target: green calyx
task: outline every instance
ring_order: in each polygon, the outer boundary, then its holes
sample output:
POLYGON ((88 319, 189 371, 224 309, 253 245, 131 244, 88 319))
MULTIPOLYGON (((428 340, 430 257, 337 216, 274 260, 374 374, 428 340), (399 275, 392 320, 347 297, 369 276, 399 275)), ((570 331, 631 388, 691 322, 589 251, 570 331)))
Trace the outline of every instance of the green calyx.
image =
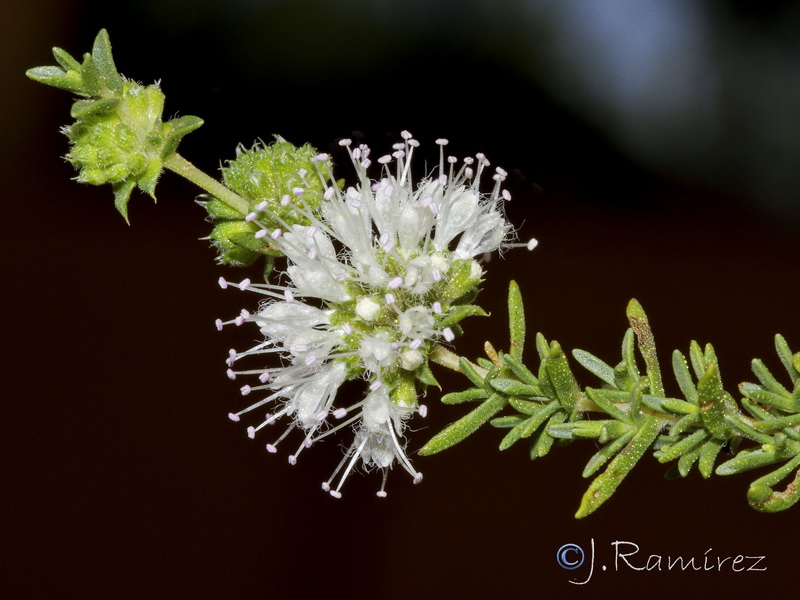
POLYGON ((274 143, 268 145, 258 144, 249 149, 238 148, 237 157, 222 168, 223 180, 226 186, 241 196, 247 204, 248 212, 242 212, 213 197, 203 205, 215 224, 209 238, 218 250, 219 262, 236 266, 249 266, 261 256, 273 257, 282 255, 270 242, 271 237, 256 238, 255 234, 264 228, 269 232, 289 226, 311 224, 308 215, 316 214, 322 201, 324 187, 318 175, 317 167, 312 160, 317 154, 316 150, 307 144, 298 148, 277 135, 274 143))
POLYGON ((101 30, 95 40, 92 51, 79 62, 61 48, 52 49, 58 66, 37 67, 28 71, 27 76, 36 81, 74 93, 81 97, 72 105, 71 114, 76 121, 63 129, 72 144, 67 159, 79 170, 78 181, 95 185, 110 184, 114 191, 116 208, 128 221, 127 207, 131 192, 136 187, 155 198, 155 185, 164 167, 164 161, 175 152, 182 137, 201 126, 203 121, 197 117, 186 116, 164 122, 162 116, 164 105, 164 94, 157 85, 143 86, 125 78, 116 71, 107 31, 101 30))

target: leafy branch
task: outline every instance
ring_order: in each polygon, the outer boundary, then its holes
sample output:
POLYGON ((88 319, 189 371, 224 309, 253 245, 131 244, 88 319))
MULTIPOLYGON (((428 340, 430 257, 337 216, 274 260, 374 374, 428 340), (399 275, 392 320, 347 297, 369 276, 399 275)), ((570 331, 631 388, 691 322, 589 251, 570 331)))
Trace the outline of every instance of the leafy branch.
POLYGON ((667 475, 686 477, 695 465, 702 476, 736 474, 780 462, 782 466, 751 483, 747 496, 751 507, 764 512, 776 512, 792 506, 800 497, 800 353, 793 354, 782 336, 775 337, 776 351, 789 377, 790 389, 779 382, 758 358, 751 365, 758 383, 741 383, 738 402, 723 386, 717 358, 712 345, 690 344, 689 359, 676 349, 672 356, 672 370, 682 398, 666 396, 652 332, 643 307, 632 299, 626 310, 630 326, 623 339, 621 361, 614 367, 584 350, 573 350, 573 359, 600 380, 599 386, 580 388, 562 346, 538 333, 534 339, 540 365, 532 370, 521 361, 526 334, 522 299, 518 286, 512 281, 509 291, 510 350, 503 354, 486 343, 487 358, 478 358, 475 364, 461 357, 458 368, 473 385, 468 389, 443 396, 443 404, 479 403, 477 407, 432 438, 419 453, 431 456, 458 443, 487 423, 508 431, 500 443, 501 451, 527 439, 531 460, 545 456, 553 446, 581 439, 593 439, 602 446, 589 460, 582 473, 584 478, 594 477, 582 499, 576 518, 586 517, 606 502, 649 449, 660 463, 674 463, 667 475), (773 488, 794 473, 794 479, 780 492, 773 488), (736 454, 715 467, 722 453, 736 454), (642 372, 636 354, 645 364, 642 372), (739 449, 747 441, 751 447, 739 449), (505 409, 509 414, 497 416, 505 409))

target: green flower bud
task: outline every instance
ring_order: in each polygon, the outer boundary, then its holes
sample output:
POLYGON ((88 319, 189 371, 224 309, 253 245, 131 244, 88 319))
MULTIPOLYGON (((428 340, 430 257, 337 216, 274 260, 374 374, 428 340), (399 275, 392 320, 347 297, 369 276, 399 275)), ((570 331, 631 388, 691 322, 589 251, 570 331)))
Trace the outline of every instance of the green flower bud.
POLYGON ((210 237, 219 251, 219 262, 236 266, 252 264, 260 255, 274 256, 282 254, 269 242, 272 238, 266 234, 296 224, 306 225, 311 222, 302 212, 315 214, 320 205, 324 188, 319 178, 317 168, 312 161, 318 152, 308 144, 298 148, 277 135, 276 141, 269 145, 256 144, 250 149, 239 148, 237 157, 222 168, 225 185, 247 201, 250 213, 244 215, 215 197, 203 204, 215 225, 210 237))

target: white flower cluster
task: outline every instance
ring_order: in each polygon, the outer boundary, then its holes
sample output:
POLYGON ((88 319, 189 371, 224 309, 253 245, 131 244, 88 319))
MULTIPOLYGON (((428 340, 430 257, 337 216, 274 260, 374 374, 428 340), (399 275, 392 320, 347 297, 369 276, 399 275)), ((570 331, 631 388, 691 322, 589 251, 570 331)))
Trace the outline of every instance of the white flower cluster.
MULTIPOLYGON (((475 258, 498 249, 512 233, 500 206, 510 195, 500 187, 507 173, 496 169, 494 190, 486 196, 478 190, 481 173, 490 164, 483 155, 465 159, 459 168, 457 158, 444 156, 445 139, 436 141, 441 146, 439 170, 414 187, 411 174, 411 157, 418 144, 407 131, 401 134, 405 142, 395 145, 393 154, 376 159, 383 169, 379 181, 369 180, 370 149, 364 145, 353 148, 350 139, 339 142, 347 149, 358 176, 358 184, 342 190, 333 179, 327 154, 315 157, 316 173, 300 173, 301 178, 320 177, 325 189, 323 204, 313 212, 303 201, 304 188, 297 187, 280 202, 305 216, 309 225, 286 224, 276 229, 262 228, 254 235, 270 243, 288 258, 282 284, 252 284, 246 279, 237 287, 262 293, 266 298, 256 313, 243 312, 234 320, 216 325, 256 323, 266 340, 243 352, 230 351, 228 376, 233 379, 242 375, 256 375, 260 384, 241 387, 243 395, 260 394, 260 400, 229 417, 237 422, 243 414, 268 406, 270 411, 259 424, 248 428, 249 437, 283 417, 291 420, 289 427, 266 447, 271 453, 296 428, 305 433, 304 440, 288 459, 293 465, 302 449, 344 428, 352 427, 356 437, 323 488, 337 498, 347 476, 357 464, 383 469, 384 477, 378 496, 385 496, 386 474, 396 460, 418 482, 421 478, 405 454, 403 432, 407 420, 415 413, 425 414, 425 406, 418 403, 418 387, 435 383, 427 358, 436 343, 452 341, 459 330, 458 321, 483 311, 469 303, 484 272, 475 258), (369 387, 364 397, 349 405, 336 398, 344 381, 364 379, 369 387), (276 354, 281 366, 234 371, 241 359, 276 354)), ((259 224, 258 210, 246 218, 259 224)), ((220 278, 222 288, 230 284, 220 278)))

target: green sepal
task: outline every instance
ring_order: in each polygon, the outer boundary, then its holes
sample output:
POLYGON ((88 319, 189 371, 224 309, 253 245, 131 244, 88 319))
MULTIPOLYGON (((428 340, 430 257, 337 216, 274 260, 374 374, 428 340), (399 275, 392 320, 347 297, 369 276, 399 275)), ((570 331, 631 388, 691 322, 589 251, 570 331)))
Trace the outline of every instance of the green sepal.
POLYGON ((225 220, 241 220, 243 221, 246 215, 242 214, 231 206, 215 197, 211 197, 207 200, 197 202, 208 212, 206 213, 214 220, 220 219, 225 220))
POLYGON ((425 386, 432 386, 441 389, 441 387, 434 375, 430 367, 429 361, 426 360, 415 370, 414 374, 417 380, 421 382, 425 386))
POLYGON ((129 225, 128 211, 127 208, 130 198, 130 196, 136 184, 135 180, 128 179, 121 182, 113 184, 112 188, 114 195, 114 201, 115 207, 129 225))
POLYGON ((507 399, 498 394, 494 394, 475 409, 437 434, 419 451, 420 455, 426 456, 438 453, 460 442, 473 433, 482 425, 486 423, 507 404, 507 399))
POLYGON ((120 99, 116 98, 107 98, 109 99, 87 100, 77 100, 71 108, 70 116, 77 119, 87 118, 94 115, 98 115, 102 113, 107 113, 115 111, 120 103, 120 99))
POLYGON ((576 518, 584 518, 599 508, 614 492, 650 446, 657 436, 659 429, 658 421, 651 415, 645 421, 627 444, 614 458, 603 473, 599 475, 592 481, 583 497, 579 508, 575 515, 576 518))

